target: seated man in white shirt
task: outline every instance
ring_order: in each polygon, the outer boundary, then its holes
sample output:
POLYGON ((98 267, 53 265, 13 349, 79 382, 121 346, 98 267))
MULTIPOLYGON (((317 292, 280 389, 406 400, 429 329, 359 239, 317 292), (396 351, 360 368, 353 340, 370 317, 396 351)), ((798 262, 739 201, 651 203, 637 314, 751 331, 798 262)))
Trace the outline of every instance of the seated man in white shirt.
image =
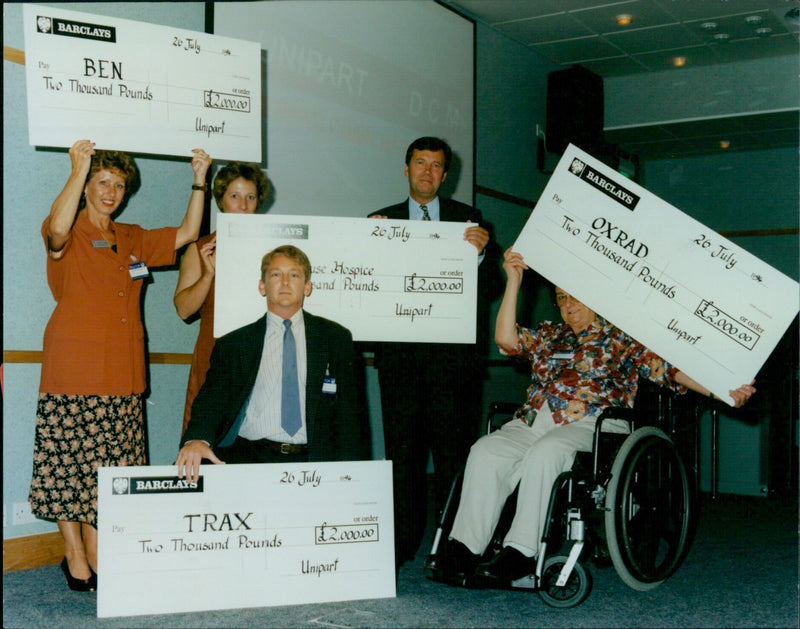
POLYGON ((304 299, 311 293, 311 267, 307 256, 293 245, 284 245, 266 254, 262 260, 259 293, 266 298, 267 313, 255 322, 228 333, 216 341, 207 378, 192 406, 192 412, 176 462, 179 476, 193 481, 198 478, 200 462, 205 459, 213 463, 258 463, 369 459, 370 449, 365 414, 360 407, 354 367, 356 356, 351 333, 341 325, 303 310, 304 299))

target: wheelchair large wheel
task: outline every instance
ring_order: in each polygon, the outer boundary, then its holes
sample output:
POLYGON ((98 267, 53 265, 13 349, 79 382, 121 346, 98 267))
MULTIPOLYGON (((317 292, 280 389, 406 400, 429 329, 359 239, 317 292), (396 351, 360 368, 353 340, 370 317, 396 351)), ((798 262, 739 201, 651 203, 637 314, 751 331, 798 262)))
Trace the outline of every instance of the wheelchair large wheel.
POLYGON ((634 431, 626 440, 615 457, 607 490, 605 520, 608 549, 616 570, 622 580, 633 589, 646 591, 657 587, 677 569, 687 552, 693 514, 691 489, 685 467, 674 445, 664 432, 654 427, 645 427, 634 431))
POLYGON ((543 570, 538 593, 544 602, 550 606, 560 608, 568 608, 577 606, 587 598, 591 590, 592 584, 591 575, 582 564, 576 562, 570 575, 565 585, 561 586, 556 585, 560 573, 567 560, 567 556, 557 555, 546 559, 543 570))

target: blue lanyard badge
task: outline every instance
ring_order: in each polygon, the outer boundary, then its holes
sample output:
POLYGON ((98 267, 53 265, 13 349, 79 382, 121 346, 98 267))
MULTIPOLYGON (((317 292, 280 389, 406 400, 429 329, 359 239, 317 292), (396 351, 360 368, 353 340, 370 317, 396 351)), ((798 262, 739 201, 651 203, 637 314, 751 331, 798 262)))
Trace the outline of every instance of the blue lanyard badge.
POLYGON ((145 263, 140 261, 140 262, 131 263, 128 268, 132 279, 137 280, 143 279, 149 277, 149 271, 145 263))
POLYGON ((337 391, 337 387, 336 378, 331 376, 329 372, 329 364, 326 368, 326 373, 323 382, 322 390, 323 394, 334 395, 337 391))

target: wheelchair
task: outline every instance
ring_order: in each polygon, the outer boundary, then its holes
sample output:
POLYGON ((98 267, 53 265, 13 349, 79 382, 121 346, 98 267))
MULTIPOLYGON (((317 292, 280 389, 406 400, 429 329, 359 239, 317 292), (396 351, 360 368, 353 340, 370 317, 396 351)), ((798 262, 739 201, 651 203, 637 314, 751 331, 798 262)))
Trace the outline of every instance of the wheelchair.
MULTIPOLYGON (((547 605, 558 608, 576 607, 587 598, 592 588, 592 578, 588 563, 600 568, 613 566, 623 582, 635 590, 646 591, 656 588, 676 571, 687 554, 694 532, 696 488, 670 435, 675 431, 666 426, 662 411, 658 411, 657 425, 646 425, 637 401, 637 410, 626 408, 608 408, 596 421, 592 452, 578 452, 571 469, 558 476, 552 490, 534 573, 496 587, 503 589, 535 591, 547 605), (607 419, 621 419, 629 422, 629 434, 602 432, 602 424, 607 419)), ((478 578, 467 577, 453 583, 452 576, 437 568, 435 558, 452 525, 460 496, 461 478, 460 473, 454 481, 439 520, 427 564, 433 580, 465 587, 489 587, 478 578)), ((514 514, 517 496, 515 491, 508 499, 491 541, 481 560, 486 561, 499 551, 514 514)), ((511 417, 519 405, 495 402, 490 405, 487 421, 487 435, 511 417)), ((659 393, 657 402, 660 408, 671 403, 659 393)))

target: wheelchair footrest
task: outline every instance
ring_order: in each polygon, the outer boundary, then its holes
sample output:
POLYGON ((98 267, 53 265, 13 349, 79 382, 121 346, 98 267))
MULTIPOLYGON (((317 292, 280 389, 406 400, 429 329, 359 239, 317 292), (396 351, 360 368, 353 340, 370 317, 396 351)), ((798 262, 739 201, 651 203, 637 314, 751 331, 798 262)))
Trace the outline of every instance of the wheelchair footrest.
POLYGON ((534 591, 538 589, 537 579, 534 574, 530 574, 515 580, 510 583, 510 587, 516 589, 525 589, 534 591))

